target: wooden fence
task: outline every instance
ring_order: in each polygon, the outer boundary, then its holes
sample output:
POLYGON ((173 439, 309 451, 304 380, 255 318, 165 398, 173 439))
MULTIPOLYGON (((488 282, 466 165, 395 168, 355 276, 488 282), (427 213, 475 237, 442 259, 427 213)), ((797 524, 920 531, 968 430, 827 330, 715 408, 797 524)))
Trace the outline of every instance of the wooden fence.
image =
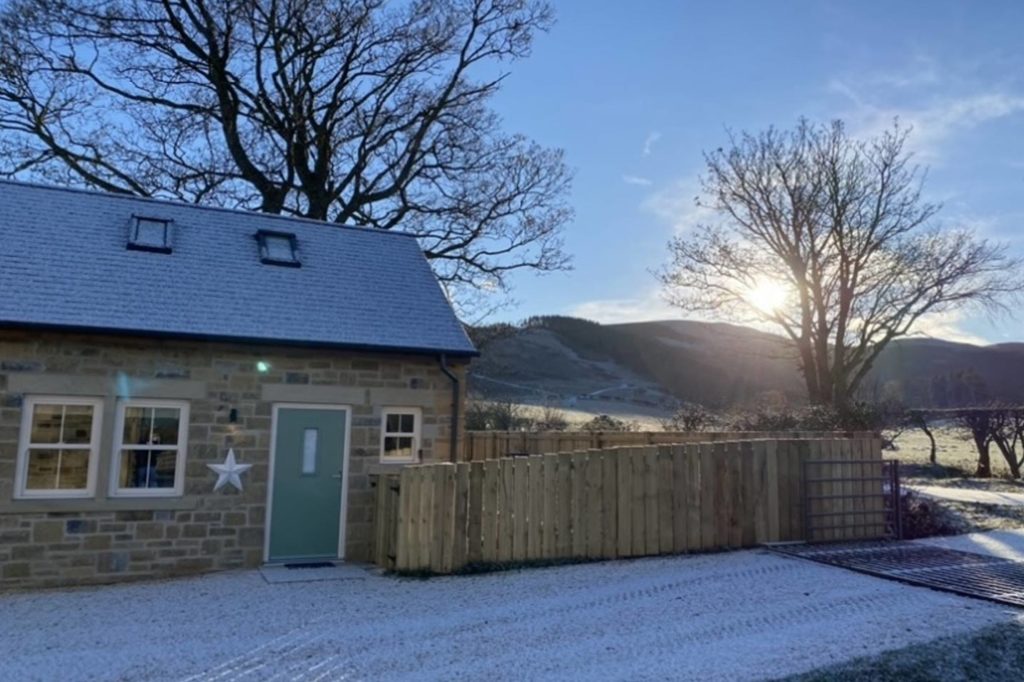
POLYGON ((818 491, 862 493, 861 497, 817 500, 815 509, 835 515, 835 527, 823 540, 876 536, 884 523, 881 498, 870 497, 872 483, 856 480, 870 476, 873 462, 881 462, 880 442, 872 438, 846 439, 728 441, 620 448, 414 466, 378 478, 375 558, 379 565, 402 572, 452 573, 467 566, 537 561, 630 557, 748 547, 762 543, 804 539, 803 464, 807 460, 837 462, 816 470, 828 480, 818 491))
MULTIPOLYGON (((539 454, 623 447, 704 442, 776 439, 870 438, 874 434, 866 433, 804 432, 669 432, 653 431, 631 432, 580 431, 550 432, 499 431, 466 431, 461 441, 459 461, 472 462, 524 454, 539 454)), ((438 449, 438 452, 446 453, 447 449, 438 449)))

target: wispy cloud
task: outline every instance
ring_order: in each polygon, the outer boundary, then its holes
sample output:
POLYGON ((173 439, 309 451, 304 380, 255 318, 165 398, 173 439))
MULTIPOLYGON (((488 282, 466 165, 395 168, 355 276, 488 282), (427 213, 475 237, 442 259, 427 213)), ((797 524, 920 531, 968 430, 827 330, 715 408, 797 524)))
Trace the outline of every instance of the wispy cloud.
POLYGON ((644 177, 633 175, 625 174, 622 175, 622 179, 626 184, 642 186, 649 186, 653 184, 650 179, 644 177))
POLYGON ((599 299, 580 303, 569 310, 568 314, 607 324, 611 324, 654 320, 677 319, 681 318, 681 311, 668 304, 662 297, 658 289, 651 289, 636 297, 605 299, 599 299))
POLYGON ((876 133, 891 126, 895 119, 912 128, 913 132, 909 142, 918 154, 928 160, 935 161, 941 157, 941 146, 956 133, 972 129, 985 123, 1010 116, 1024 111, 1024 97, 1004 92, 992 92, 939 101, 920 108, 891 108, 867 106, 860 109, 855 117, 849 117, 859 129, 868 134, 876 133))
POLYGON ((943 70, 935 59, 929 55, 922 53, 916 53, 904 67, 893 68, 880 72, 868 74, 864 79, 870 84, 881 87, 903 89, 924 87, 938 85, 943 79, 943 70))
POLYGON ((973 129, 988 123, 1024 112, 1024 93, 1002 85, 982 84, 979 80, 941 70, 934 60, 919 54, 908 68, 890 70, 883 73, 849 75, 830 79, 826 88, 846 101, 838 113, 839 117, 847 121, 853 134, 867 137, 876 135, 891 127, 895 119, 914 130, 908 142, 917 155, 930 163, 941 159, 942 145, 956 134, 973 129), (944 94, 935 95, 937 89, 944 94))
POLYGON ((640 207, 673 226, 676 233, 685 232, 699 225, 711 224, 720 219, 714 210, 697 204, 697 199, 701 192, 699 179, 695 173, 694 175, 683 178, 663 189, 656 191, 646 198, 640 207))
POLYGON ((652 131, 646 136, 642 149, 642 156, 646 157, 651 155, 654 145, 661 139, 662 135, 660 131, 652 131))
POLYGON ((917 323, 912 334, 916 336, 922 336, 975 345, 988 345, 988 340, 964 329, 967 315, 961 310, 934 314, 923 317, 917 323))

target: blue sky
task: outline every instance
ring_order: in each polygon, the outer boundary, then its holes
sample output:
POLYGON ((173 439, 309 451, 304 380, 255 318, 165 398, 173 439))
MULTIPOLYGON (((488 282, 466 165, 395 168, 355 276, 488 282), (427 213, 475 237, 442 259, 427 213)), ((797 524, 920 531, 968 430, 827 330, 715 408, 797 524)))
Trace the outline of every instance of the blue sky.
MULTIPOLYGON (((929 167, 926 194, 945 205, 939 219, 948 225, 967 224, 1024 252, 1024 120, 1024 2, 795 2, 694 2, 639 0, 629 2, 554 0, 559 22, 549 34, 539 36, 532 58, 517 65, 495 104, 507 128, 564 150, 577 175, 572 200, 577 217, 566 233, 566 248, 574 255, 574 271, 544 276, 522 274, 514 281, 516 305, 498 312, 496 319, 520 319, 533 314, 572 314, 609 322, 686 316, 664 305, 650 270, 665 262, 667 239, 701 218, 693 206, 704 151, 724 143, 725 129, 758 130, 770 125, 791 126, 800 115, 819 120, 843 118, 854 133, 868 133, 890 124, 894 115, 914 127, 912 142, 918 160, 929 167)), ((1024 318, 990 320, 981 314, 945 315, 925 322, 922 333, 982 343, 1024 339, 1024 318)))

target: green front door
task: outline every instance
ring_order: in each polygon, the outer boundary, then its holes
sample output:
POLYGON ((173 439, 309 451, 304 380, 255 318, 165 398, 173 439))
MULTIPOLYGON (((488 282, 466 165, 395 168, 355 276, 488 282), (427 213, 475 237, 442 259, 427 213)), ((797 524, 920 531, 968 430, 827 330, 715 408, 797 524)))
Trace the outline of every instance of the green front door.
POLYGON ((342 410, 282 407, 278 408, 274 456, 273 488, 270 527, 269 560, 274 561, 288 561, 338 558, 345 440, 346 412, 342 410))

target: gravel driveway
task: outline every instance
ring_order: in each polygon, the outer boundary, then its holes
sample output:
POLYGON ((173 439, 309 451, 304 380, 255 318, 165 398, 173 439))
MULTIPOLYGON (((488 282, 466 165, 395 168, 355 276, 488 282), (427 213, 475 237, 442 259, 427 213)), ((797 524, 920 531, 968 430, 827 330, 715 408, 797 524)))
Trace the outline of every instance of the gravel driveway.
POLYGON ((235 572, 182 580, 0 596, 0 679, 80 680, 393 679, 749 679, 779 676, 1016 618, 1009 609, 754 550, 725 554, 600 563, 475 576, 416 580, 376 576, 327 582, 267 584, 258 572, 235 572))

